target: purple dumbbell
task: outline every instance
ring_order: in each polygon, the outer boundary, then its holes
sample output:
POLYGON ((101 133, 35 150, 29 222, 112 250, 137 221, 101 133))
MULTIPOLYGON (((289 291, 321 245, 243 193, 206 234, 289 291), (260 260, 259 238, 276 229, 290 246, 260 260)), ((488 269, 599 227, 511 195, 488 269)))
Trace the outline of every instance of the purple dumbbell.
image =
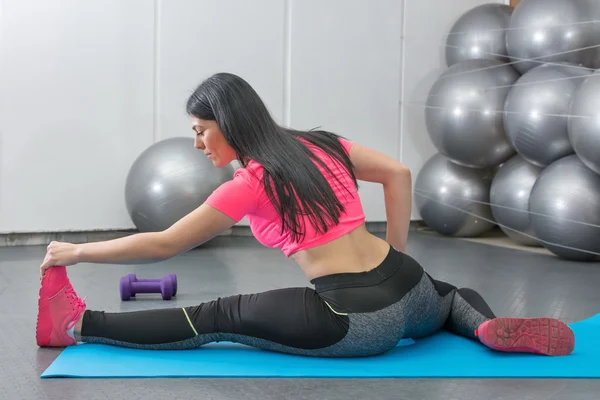
POLYGON ((120 293, 122 301, 126 301, 128 300, 137 293, 161 293, 163 300, 169 300, 173 295, 173 282, 169 276, 166 276, 160 279, 148 281, 137 281, 135 275, 131 274, 122 277, 120 280, 120 293))
POLYGON ((169 274, 162 278, 139 278, 134 274, 128 274, 128 275, 132 281, 137 282, 157 282, 167 277, 172 281, 173 287, 173 296, 176 296, 177 292, 177 279, 176 274, 172 273, 169 274))

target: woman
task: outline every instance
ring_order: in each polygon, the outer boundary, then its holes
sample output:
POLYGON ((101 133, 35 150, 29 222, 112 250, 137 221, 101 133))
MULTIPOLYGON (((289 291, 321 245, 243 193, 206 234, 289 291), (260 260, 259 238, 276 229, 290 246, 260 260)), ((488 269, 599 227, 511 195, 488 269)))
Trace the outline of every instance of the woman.
POLYGON ((205 203, 165 231, 153 233, 141 233, 110 241, 83 244, 51 243, 42 264, 37 336, 38 345, 63 347, 81 342, 154 349, 186 349, 217 341, 232 341, 268 350, 309 356, 350 357, 378 355, 394 348, 401 338, 420 338, 444 329, 475 339, 495 350, 528 352, 550 355, 565 355, 573 351, 574 339, 572 330, 560 321, 548 318, 531 319, 497 318, 478 293, 432 279, 415 260, 404 253, 407 239, 411 204, 411 176, 409 170, 397 161, 366 147, 325 131, 299 131, 282 128, 273 120, 264 104, 248 83, 235 75, 222 73, 205 80, 189 98, 187 109, 196 138, 195 145, 219 168, 237 159, 241 164, 234 177, 216 190, 205 203), (89 310, 73 289, 66 274, 66 266, 78 263, 147 263, 168 259, 197 246, 237 223, 247 216, 253 233, 266 246, 278 248, 298 264, 315 287, 277 289, 261 293, 230 296, 194 306, 120 313, 89 310), (388 225, 386 241, 371 234, 365 229, 365 218, 357 190, 357 180, 377 182, 383 185, 388 225))

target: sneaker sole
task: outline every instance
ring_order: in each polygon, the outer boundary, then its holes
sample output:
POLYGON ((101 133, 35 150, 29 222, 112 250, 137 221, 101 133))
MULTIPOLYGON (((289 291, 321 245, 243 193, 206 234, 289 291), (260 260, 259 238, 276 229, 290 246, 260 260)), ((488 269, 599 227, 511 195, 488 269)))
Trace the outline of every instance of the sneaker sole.
POLYGON ((552 356, 561 356, 570 354, 574 349, 575 341, 574 334, 570 327, 557 319, 549 318, 495 318, 484 324, 476 334, 482 343, 497 351, 531 353, 552 356))
POLYGON ((51 324, 51 320, 48 318, 41 319, 43 323, 41 323, 40 318, 41 315, 46 315, 47 313, 44 307, 44 302, 42 302, 42 286, 40 285, 38 296, 38 311, 36 325, 36 339, 37 345, 41 347, 48 346, 50 337, 42 337, 42 332, 51 332, 52 327, 51 324))

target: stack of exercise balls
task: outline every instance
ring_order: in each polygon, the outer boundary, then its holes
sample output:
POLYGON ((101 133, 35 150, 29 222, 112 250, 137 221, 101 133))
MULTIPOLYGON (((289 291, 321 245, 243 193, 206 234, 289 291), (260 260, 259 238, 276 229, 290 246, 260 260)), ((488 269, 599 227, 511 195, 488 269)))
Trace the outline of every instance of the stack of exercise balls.
POLYGON ((600 252, 600 21, 600 0, 523 0, 516 8, 496 3, 478 6, 466 12, 452 26, 445 43, 447 68, 431 87, 425 105, 425 118, 427 131, 438 152, 425 163, 415 179, 415 203, 426 226, 446 236, 477 237, 498 225, 512 241, 526 246, 543 246, 559 257, 582 261, 597 260, 600 252))

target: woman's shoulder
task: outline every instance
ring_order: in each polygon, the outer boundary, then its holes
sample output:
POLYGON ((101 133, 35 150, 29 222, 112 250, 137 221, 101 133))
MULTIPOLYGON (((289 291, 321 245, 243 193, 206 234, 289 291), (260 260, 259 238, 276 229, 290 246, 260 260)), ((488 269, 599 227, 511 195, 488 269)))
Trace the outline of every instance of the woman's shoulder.
POLYGON ((249 183, 253 183, 254 184, 262 182, 263 174, 263 166, 256 161, 250 160, 246 166, 237 168, 233 174, 234 179, 240 179, 244 180, 249 183))

